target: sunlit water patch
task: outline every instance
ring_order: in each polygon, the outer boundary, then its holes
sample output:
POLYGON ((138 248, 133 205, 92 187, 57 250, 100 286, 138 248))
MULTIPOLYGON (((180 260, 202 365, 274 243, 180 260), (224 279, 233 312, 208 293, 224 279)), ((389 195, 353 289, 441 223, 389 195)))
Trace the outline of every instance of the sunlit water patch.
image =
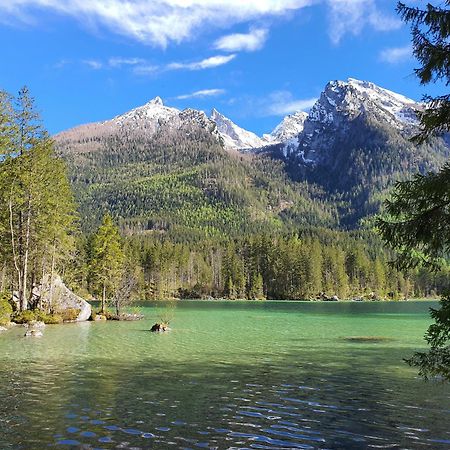
POLYGON ((123 449, 178 448, 191 449, 206 448, 279 449, 450 448, 450 387, 439 383, 425 383, 401 360, 424 345, 422 337, 429 323, 427 310, 430 303, 341 303, 337 304, 281 302, 185 302, 176 306, 171 333, 152 334, 148 330, 163 308, 155 305, 143 309, 146 321, 127 323, 88 323, 46 327, 41 339, 24 339, 22 327, 0 334, 0 449, 85 448, 123 449))

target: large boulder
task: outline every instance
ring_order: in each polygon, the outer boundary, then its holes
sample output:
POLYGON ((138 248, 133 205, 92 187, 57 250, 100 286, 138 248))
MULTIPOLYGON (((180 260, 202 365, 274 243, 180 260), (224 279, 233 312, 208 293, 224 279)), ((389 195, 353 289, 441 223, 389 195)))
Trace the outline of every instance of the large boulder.
POLYGON ((72 315, 75 310, 78 314, 73 317, 73 320, 78 322, 88 320, 91 315, 91 305, 86 301, 71 291, 63 282, 59 276, 54 276, 51 284, 50 281, 50 277, 45 277, 41 286, 39 294, 39 308, 58 314, 64 315, 64 312, 70 312, 72 315))

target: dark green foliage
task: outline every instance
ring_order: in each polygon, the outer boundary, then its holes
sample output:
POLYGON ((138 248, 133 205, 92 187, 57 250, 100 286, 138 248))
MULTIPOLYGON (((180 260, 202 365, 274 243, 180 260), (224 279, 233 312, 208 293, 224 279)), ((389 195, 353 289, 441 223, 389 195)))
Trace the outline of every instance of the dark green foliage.
POLYGON ((11 304, 10 305, 11 294, 6 292, 0 292, 0 326, 4 325, 10 321, 10 318, 13 311, 11 304))
POLYGON ((187 135, 172 129, 169 140, 162 132, 150 138, 139 136, 127 136, 103 138, 87 144, 84 140, 59 141, 58 148, 68 163, 75 192, 79 200, 83 227, 90 232, 97 225, 104 211, 110 211, 126 234, 133 233, 163 233, 182 240, 197 239, 207 236, 219 237, 267 231, 279 231, 286 227, 305 225, 331 226, 336 223, 335 208, 320 201, 314 201, 314 189, 305 183, 292 183, 285 174, 283 164, 266 158, 227 152, 204 130, 196 130, 198 139, 194 141, 191 134, 187 135))
MULTIPOLYGON (((438 81, 442 81, 448 86, 450 79, 450 53, 449 49, 450 27, 450 0, 444 0, 444 6, 434 6, 429 3, 425 9, 407 6, 400 1, 397 6, 397 10, 405 22, 411 23, 413 51, 421 66, 415 71, 422 84, 438 81)), ((423 130, 418 137, 418 141, 423 141, 435 134, 439 134, 450 131, 450 94, 433 97, 427 96, 424 100, 428 103, 428 107, 420 115, 423 130)))
POLYGON ((42 322, 46 324, 59 324, 63 322, 63 317, 59 314, 48 314, 43 311, 39 310, 27 310, 23 311, 14 313, 11 320, 16 323, 20 324, 24 324, 37 321, 42 322))
POLYGON ((264 299, 316 299, 323 293, 329 296, 337 295, 343 299, 351 298, 382 299, 390 300, 414 296, 419 297, 428 296, 435 297, 448 286, 446 275, 449 269, 436 274, 421 270, 415 270, 405 275, 388 265, 391 255, 384 250, 379 240, 367 232, 350 233, 316 229, 304 232, 299 235, 270 235, 264 234, 232 239, 206 239, 194 243, 173 241, 163 236, 135 236, 126 238, 128 264, 139 273, 134 290, 143 299, 194 298, 264 299))
POLYGON ((438 267, 444 264, 449 252, 450 240, 446 237, 450 235, 450 164, 446 163, 438 173, 431 173, 426 176, 417 175, 411 180, 397 183, 391 198, 385 202, 385 216, 377 218, 377 225, 383 239, 393 247, 398 253, 397 266, 403 269, 415 267, 423 264, 434 267, 438 267))
POLYGON ((427 379, 438 376, 450 382, 450 296, 446 295, 440 302, 440 309, 435 309, 431 308, 431 316, 434 322, 428 329, 425 339, 431 348, 426 352, 418 352, 410 359, 406 360, 409 365, 419 368, 420 375, 427 379))
MULTIPOLYGON (((377 226, 385 242, 398 252, 397 267, 410 268, 420 266, 430 266, 436 270, 448 261, 450 240, 449 236, 450 226, 450 164, 448 163, 437 173, 430 173, 426 175, 416 175, 412 180, 397 183, 391 198, 385 202, 386 215, 377 219, 377 226)), ((422 84, 426 84, 432 81, 443 80, 448 87, 450 80, 450 48, 448 43, 450 34, 450 11, 446 8, 436 7, 428 4, 426 10, 410 8, 399 2, 397 9, 405 21, 411 22, 414 52, 422 66, 416 72, 422 84)), ((440 310, 432 310, 431 314, 435 322, 428 330, 425 339, 431 347, 427 353, 416 353, 407 362, 411 365, 419 368, 420 374, 426 378, 438 375, 450 380, 450 351, 449 347, 450 313, 450 297, 443 297, 440 310)), ((421 114, 422 132, 416 140, 423 141, 436 134, 450 131, 450 98, 448 94, 431 100, 428 108, 421 114)), ((449 6, 450 1, 446 0, 444 5, 449 6)))
POLYGON ((93 293, 101 297, 101 309, 104 313, 107 300, 113 296, 120 284, 123 272, 124 256, 121 237, 118 229, 113 222, 110 214, 105 214, 101 225, 98 229, 92 240, 91 259, 89 263, 89 283, 93 293))
POLYGON ((47 273, 53 274, 56 269, 62 269, 70 254, 73 242, 75 211, 72 193, 65 171, 65 166, 61 159, 55 157, 53 143, 39 121, 39 117, 34 108, 34 101, 24 87, 19 93, 14 106, 12 98, 6 95, 0 95, 0 143, 3 147, 0 152, 3 156, 0 161, 0 256, 8 276, 9 288, 16 291, 19 299, 19 309, 27 310, 32 286, 40 283, 41 277, 47 273))

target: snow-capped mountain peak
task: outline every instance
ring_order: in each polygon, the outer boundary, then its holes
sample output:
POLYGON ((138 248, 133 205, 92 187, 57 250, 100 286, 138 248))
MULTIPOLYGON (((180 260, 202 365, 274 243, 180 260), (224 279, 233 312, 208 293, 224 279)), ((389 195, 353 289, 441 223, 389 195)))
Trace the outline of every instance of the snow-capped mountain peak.
POLYGON ((264 135, 265 140, 270 143, 282 143, 292 139, 297 136, 303 131, 305 122, 308 117, 308 113, 302 111, 298 111, 285 117, 279 125, 275 128, 271 134, 264 135))
POLYGON ((339 146, 338 142, 345 141, 352 132, 355 139, 359 131, 354 130, 373 129, 380 126, 386 129, 390 128, 405 137, 411 136, 417 129, 418 123, 417 112, 424 106, 404 96, 378 86, 370 82, 350 78, 346 81, 333 80, 329 82, 312 108, 304 123, 303 131, 294 138, 284 142, 280 149, 284 155, 295 155, 301 163, 313 166, 324 161, 331 161, 334 153, 339 146))
POLYGON ((242 128, 237 125, 228 118, 215 109, 213 109, 210 118, 214 121, 226 147, 236 149, 245 149, 260 148, 267 144, 260 138, 257 135, 242 128))
POLYGON ((157 96, 151 100, 147 103, 147 105, 151 105, 164 106, 164 104, 162 98, 158 96, 157 96))
POLYGON ((130 111, 116 117, 112 119, 116 124, 121 125, 126 123, 133 124, 137 127, 142 127, 146 128, 162 120, 166 122, 181 112, 175 108, 165 106, 161 98, 159 96, 154 98, 142 106, 135 108, 130 111))
POLYGON ((374 114, 399 129, 403 129, 410 126, 414 126, 418 124, 416 111, 422 107, 420 104, 404 96, 380 87, 371 82, 363 81, 351 78, 347 81, 330 81, 326 86, 319 99, 311 110, 309 117, 311 121, 320 122, 324 124, 330 124, 339 122, 338 116, 343 114, 350 117, 355 117, 362 113, 374 114))
POLYGON ((398 121, 406 124, 415 125, 417 124, 417 118, 415 112, 421 106, 417 102, 400 94, 394 92, 380 87, 370 82, 357 80, 349 77, 348 83, 365 97, 378 105, 378 106, 394 116, 398 121))

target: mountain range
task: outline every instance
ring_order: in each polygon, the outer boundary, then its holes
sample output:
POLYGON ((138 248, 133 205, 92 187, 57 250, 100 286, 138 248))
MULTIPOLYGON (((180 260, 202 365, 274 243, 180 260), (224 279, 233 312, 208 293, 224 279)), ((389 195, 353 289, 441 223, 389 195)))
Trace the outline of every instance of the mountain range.
POLYGON ((79 126, 55 135, 58 151, 67 161, 70 175, 81 209, 84 224, 88 229, 97 222, 103 210, 111 210, 130 233, 165 232, 199 235, 206 234, 228 234, 269 230, 291 229, 300 226, 357 227, 362 219, 377 212, 383 199, 394 182, 415 173, 435 170, 445 162, 449 155, 447 136, 437 138, 419 146, 409 140, 418 130, 417 112, 426 106, 371 83, 350 78, 346 81, 332 81, 328 83, 309 113, 299 112, 285 117, 273 132, 261 137, 240 127, 215 109, 208 118, 204 112, 192 109, 180 110, 166 106, 158 96, 142 106, 107 121, 79 126))

